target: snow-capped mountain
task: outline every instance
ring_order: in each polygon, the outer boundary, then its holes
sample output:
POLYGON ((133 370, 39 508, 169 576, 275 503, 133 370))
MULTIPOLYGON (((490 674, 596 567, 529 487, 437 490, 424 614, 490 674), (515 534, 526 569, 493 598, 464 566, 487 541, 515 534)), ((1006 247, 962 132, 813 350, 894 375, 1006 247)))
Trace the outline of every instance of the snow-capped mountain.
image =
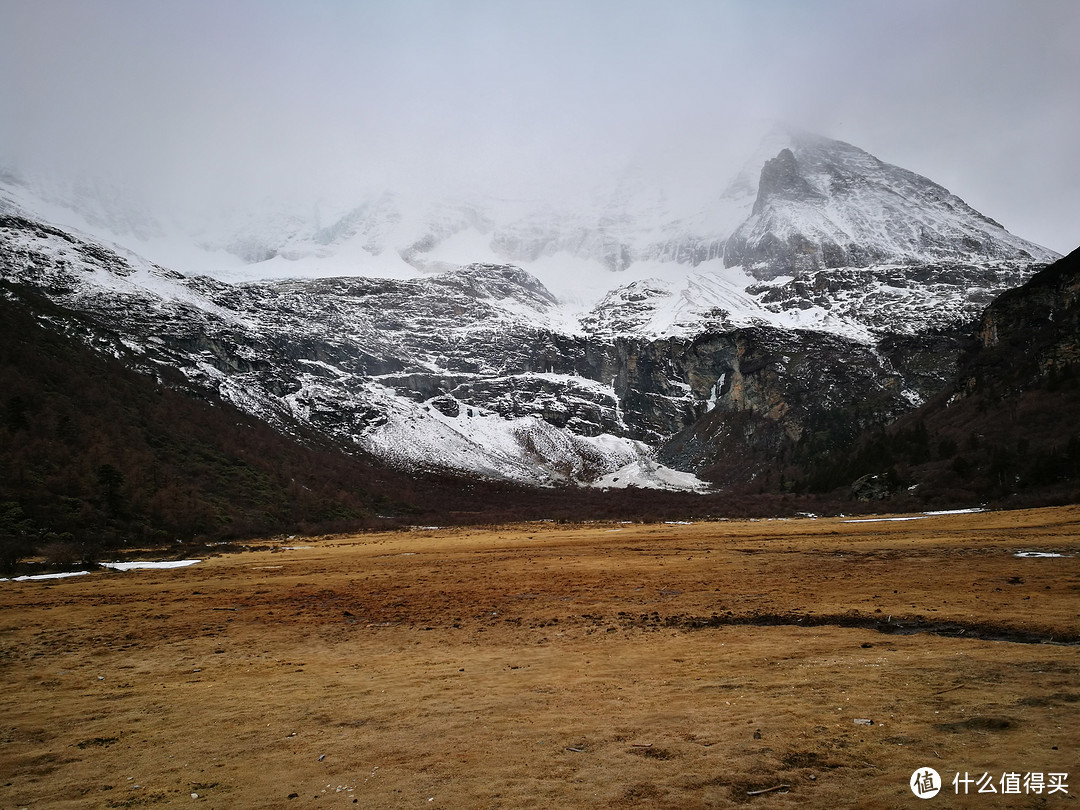
POLYGON ((148 212, 136 217, 110 194, 110 205, 6 180, 0 186, 0 267, 8 296, 30 288, 96 324, 81 337, 152 373, 160 363, 181 369, 192 382, 287 430, 297 423, 406 467, 442 468, 541 484, 568 481, 613 485, 702 486, 691 472, 715 456, 706 432, 685 433, 700 422, 725 435, 748 411, 767 421, 771 446, 838 435, 890 419, 936 392, 950 375, 961 330, 997 292, 1018 285, 1056 254, 1017 238, 929 180, 882 162, 849 144, 778 130, 765 141, 769 156, 754 174, 745 167, 708 199, 691 208, 634 174, 582 203, 560 206, 517 200, 421 201, 383 192, 335 209, 289 205, 204 225, 185 235, 148 212), (664 449, 678 433, 678 449, 664 449))
MULTIPOLYGON (((474 261, 515 264, 529 269, 546 258, 576 259, 622 273, 638 265, 699 265, 722 257, 725 267, 744 266, 759 279, 831 268, 984 262, 988 259, 1047 262, 1056 255, 1015 236, 932 181, 882 161, 851 145, 779 126, 764 136, 760 157, 704 199, 686 198, 635 166, 580 201, 485 199, 423 201, 385 192, 339 214, 317 210, 304 221, 297 213, 260 224, 254 219, 242 229, 230 229, 228 241, 219 245, 255 264, 277 257, 290 261, 350 253, 360 265, 364 257, 396 256, 416 270, 438 271, 474 261)), ((534 274, 558 287, 551 272, 540 266, 534 274)))

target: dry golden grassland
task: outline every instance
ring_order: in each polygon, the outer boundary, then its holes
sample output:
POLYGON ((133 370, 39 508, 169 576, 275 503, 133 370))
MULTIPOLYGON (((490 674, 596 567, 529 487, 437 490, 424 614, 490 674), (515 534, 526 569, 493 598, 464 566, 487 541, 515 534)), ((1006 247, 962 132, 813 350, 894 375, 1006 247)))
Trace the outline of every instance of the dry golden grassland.
POLYGON ((208 559, 185 569, 95 573, 65 580, 0 583, 0 707, 0 807, 106 807, 623 808, 922 806, 907 784, 916 767, 934 767, 947 784, 930 806, 1075 808, 1080 791, 1080 646, 1080 608, 1080 507, 869 522, 817 519, 661 524, 525 525, 326 537, 208 559), (1007 772, 1069 772, 1069 793, 955 797, 950 781, 956 772, 998 777, 1007 772), (1026 549, 1072 556, 1017 558, 1026 549), (941 631, 890 635, 878 627, 941 631))

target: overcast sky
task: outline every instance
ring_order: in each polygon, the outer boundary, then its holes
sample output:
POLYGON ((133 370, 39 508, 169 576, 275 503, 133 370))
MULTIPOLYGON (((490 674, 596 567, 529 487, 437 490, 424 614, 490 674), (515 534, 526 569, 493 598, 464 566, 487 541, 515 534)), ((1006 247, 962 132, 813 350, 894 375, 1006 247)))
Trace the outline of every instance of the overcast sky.
POLYGON ((591 177, 631 161, 706 177, 737 160, 734 132, 752 120, 777 119, 850 143, 937 181, 1019 235, 1065 253, 1080 245, 1080 3, 1075 0, 782 0, 708 1, 558 0, 385 0, 0 0, 0 158, 40 170, 116 173, 163 196, 305 194, 398 183, 444 190, 467 182, 481 187, 527 189, 531 183, 591 177))

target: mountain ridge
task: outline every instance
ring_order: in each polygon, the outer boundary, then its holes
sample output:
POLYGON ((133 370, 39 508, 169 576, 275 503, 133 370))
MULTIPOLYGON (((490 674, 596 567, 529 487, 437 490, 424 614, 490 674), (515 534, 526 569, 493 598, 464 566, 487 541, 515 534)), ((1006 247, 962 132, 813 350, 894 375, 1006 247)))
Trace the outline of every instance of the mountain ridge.
MULTIPOLYGON (((732 179, 684 198, 664 188, 665 178, 651 176, 634 167, 590 193, 559 198, 489 196, 479 193, 456 198, 382 190, 359 190, 351 201, 344 194, 336 203, 297 200, 229 213, 205 206, 204 220, 183 225, 184 238, 212 251, 204 267, 176 267, 185 271, 250 280, 287 276, 306 277, 314 271, 307 259, 327 264, 334 272, 319 275, 413 275, 476 262, 520 265, 546 282, 544 268, 530 266, 553 256, 583 260, 610 270, 625 271, 636 263, 696 265, 722 257, 727 267, 743 263, 746 243, 773 194, 768 166, 786 149, 796 159, 795 175, 832 207, 819 219, 825 235, 843 234, 857 240, 863 252, 844 253, 842 240, 834 238, 824 249, 831 254, 824 266, 838 267, 837 256, 845 256, 848 266, 866 266, 869 257, 879 264, 1010 257, 1045 263, 1058 255, 1020 239, 931 180, 879 160, 855 146, 781 124, 765 131, 754 157, 738 171, 712 167, 732 179), (969 248, 944 255, 910 250, 919 234, 884 234, 867 223, 881 224, 884 213, 916 223, 933 235, 946 224, 959 229, 950 236, 973 239, 969 248), (224 252, 240 256, 247 270, 217 266, 224 252), (924 221, 928 205, 936 208, 932 221, 924 221), (854 216, 870 206, 874 215, 854 216), (465 241, 459 254, 453 243, 465 241)), ((88 180, 76 184, 28 178, 21 187, 47 204, 57 224, 80 227, 79 221, 55 219, 65 205, 83 213, 87 229, 139 249, 130 237, 165 234, 167 219, 138 201, 125 207, 124 196, 135 192, 88 180)), ((778 217, 789 230, 793 225, 790 211, 778 217)))
MULTIPOLYGON (((654 257, 631 261, 624 269, 578 272, 582 285, 608 289, 591 304, 571 305, 530 269, 492 262, 451 263, 452 269, 397 278, 357 276, 237 281, 171 270, 87 232, 48 223, 25 190, 0 187, 3 277, 118 328, 140 368, 177 368, 191 381, 285 431, 299 423, 348 449, 358 447, 408 469, 423 466, 544 485, 572 482, 605 486, 627 482, 698 489, 707 485, 694 475, 710 469, 716 482, 732 478, 717 472, 714 424, 744 422, 777 447, 812 433, 823 450, 850 440, 854 430, 888 422, 933 396, 953 375, 965 330, 993 296, 1028 279, 1053 254, 1010 236, 998 245, 997 226, 931 182, 839 142, 804 136, 766 162, 745 227, 751 236, 769 210, 788 223, 769 232, 777 253, 746 237, 746 266, 728 266, 730 256, 657 262, 654 257), (838 255, 849 261, 853 253, 820 228, 792 236, 796 214, 812 208, 819 222, 878 220, 875 228, 852 231, 870 240, 859 255, 868 261, 893 244, 874 235, 895 227, 882 212, 907 210, 894 201, 857 216, 851 200, 862 202, 873 199, 924 195, 928 222, 964 220, 964 228, 936 231, 931 252, 887 253, 887 264, 829 266, 838 255), (798 262, 791 250, 807 247, 798 262)), ((589 231, 577 219, 568 232, 583 253, 567 257, 564 284, 589 259, 604 266, 603 256, 633 257, 641 245, 657 244, 655 226, 634 241, 615 238, 633 222, 616 217, 589 231)), ((362 232, 339 219, 317 231, 324 247, 362 232)), ((416 251, 431 260, 445 242, 437 228, 416 251)), ((544 245, 563 245, 542 223, 530 227, 544 245)), ((677 221, 668 245, 688 245, 677 221)), ((634 189, 614 195, 626 209, 634 189)), ((470 215, 444 220, 450 232, 470 215)), ((744 428, 742 445, 754 444, 744 428)), ((903 234, 919 232, 907 221, 903 234)))

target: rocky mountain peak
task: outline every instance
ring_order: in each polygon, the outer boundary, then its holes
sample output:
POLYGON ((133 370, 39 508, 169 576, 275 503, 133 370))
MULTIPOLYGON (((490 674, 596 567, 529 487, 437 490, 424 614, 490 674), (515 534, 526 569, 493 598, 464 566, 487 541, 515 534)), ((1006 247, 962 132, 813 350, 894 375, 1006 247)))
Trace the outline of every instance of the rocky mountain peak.
POLYGON ((1056 254, 1013 235, 998 223, 976 211, 940 185, 913 172, 891 165, 850 144, 806 133, 791 132, 789 144, 763 166, 752 214, 733 231, 723 247, 726 266, 743 265, 759 279, 804 275, 830 269, 897 265, 910 267, 941 266, 969 266, 989 262, 1047 263, 1057 258, 1056 254))
POLYGON ((753 214, 760 214, 766 207, 770 201, 780 199, 799 200, 816 197, 820 197, 805 178, 800 173, 798 161, 790 148, 783 148, 776 157, 766 161, 762 168, 758 188, 758 194, 753 207, 753 214))

